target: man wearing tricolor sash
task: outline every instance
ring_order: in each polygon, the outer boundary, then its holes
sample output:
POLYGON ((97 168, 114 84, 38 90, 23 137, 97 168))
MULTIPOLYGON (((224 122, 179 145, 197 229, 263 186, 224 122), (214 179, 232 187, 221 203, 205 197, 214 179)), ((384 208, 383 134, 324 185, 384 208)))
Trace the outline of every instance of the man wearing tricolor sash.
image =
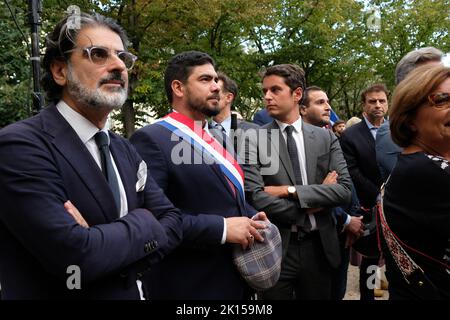
POLYGON ((139 130, 131 137, 131 141, 144 159, 156 181, 174 205, 181 210, 183 217, 183 244, 162 262, 158 269, 153 271, 149 280, 152 290, 150 299, 242 299, 246 296, 247 286, 233 264, 230 244, 239 244, 245 248, 255 241, 264 241, 257 229, 265 227, 255 220, 266 220, 265 213, 259 213, 246 203, 243 186, 243 171, 233 156, 217 141, 208 133, 207 118, 219 113, 219 93, 218 78, 213 59, 205 53, 194 51, 179 53, 170 60, 165 73, 165 85, 166 93, 174 111, 158 121, 139 130))

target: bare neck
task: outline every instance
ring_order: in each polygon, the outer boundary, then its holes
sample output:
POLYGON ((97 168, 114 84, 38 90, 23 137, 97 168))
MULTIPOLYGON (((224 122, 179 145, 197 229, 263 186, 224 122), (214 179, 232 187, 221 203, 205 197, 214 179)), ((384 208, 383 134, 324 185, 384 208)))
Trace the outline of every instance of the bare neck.
POLYGON ((110 110, 105 108, 95 108, 79 104, 69 97, 65 96, 67 97, 63 97, 63 101, 71 108, 75 111, 80 114, 88 120, 99 129, 103 129, 106 123, 110 110))
POLYGON ((226 108, 220 113, 217 116, 213 117, 213 120, 217 123, 222 123, 224 120, 228 119, 231 115, 231 110, 230 110, 226 108))
POLYGON ((409 154, 417 152, 423 152, 430 155, 440 156, 446 159, 446 160, 450 161, 450 152, 447 147, 445 150, 440 150, 440 148, 435 147, 431 147, 428 145, 420 141, 416 140, 414 143, 407 147, 405 147, 403 153, 405 154, 409 154))
POLYGON ((205 124, 206 120, 206 116, 202 113, 201 112, 188 107, 182 104, 179 104, 173 103, 172 108, 173 106, 173 109, 182 114, 194 120, 195 121, 201 121, 203 126, 205 124))
POLYGON ((366 116, 367 120, 374 126, 376 127, 380 127, 384 121, 384 120, 383 116, 382 118, 370 118, 366 116))
POLYGON ((278 121, 288 124, 292 124, 297 121, 300 117, 300 116, 299 112, 290 112, 290 113, 282 117, 277 118, 278 121))

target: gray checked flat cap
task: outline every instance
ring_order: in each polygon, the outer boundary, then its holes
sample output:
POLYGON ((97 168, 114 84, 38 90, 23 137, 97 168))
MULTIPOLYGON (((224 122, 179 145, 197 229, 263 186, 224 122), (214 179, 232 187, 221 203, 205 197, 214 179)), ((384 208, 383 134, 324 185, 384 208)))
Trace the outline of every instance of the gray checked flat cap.
POLYGON ((239 245, 234 245, 233 252, 233 260, 240 273, 249 285, 253 288, 259 291, 267 290, 275 285, 279 278, 281 269, 282 247, 281 237, 278 229, 274 224, 264 221, 260 221, 268 226, 264 229, 257 229, 264 238, 264 242, 255 241, 249 248, 244 249, 239 245))

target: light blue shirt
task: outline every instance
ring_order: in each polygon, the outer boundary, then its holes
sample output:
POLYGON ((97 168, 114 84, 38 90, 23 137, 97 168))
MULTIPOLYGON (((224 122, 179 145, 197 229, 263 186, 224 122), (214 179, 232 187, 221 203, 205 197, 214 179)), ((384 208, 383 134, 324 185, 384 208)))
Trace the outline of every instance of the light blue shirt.
MULTIPOLYGON (((225 132, 228 137, 230 136, 231 126, 231 115, 228 117, 219 124, 224 128, 225 132)), ((211 120, 211 125, 212 123, 213 127, 217 124, 217 122, 213 120, 211 120)))
MULTIPOLYGON (((379 127, 374 126, 364 115, 363 118, 367 125, 371 134, 372 134, 373 138, 376 139, 376 137, 377 131, 379 127)), ((383 121, 384 123, 384 118, 383 121)))

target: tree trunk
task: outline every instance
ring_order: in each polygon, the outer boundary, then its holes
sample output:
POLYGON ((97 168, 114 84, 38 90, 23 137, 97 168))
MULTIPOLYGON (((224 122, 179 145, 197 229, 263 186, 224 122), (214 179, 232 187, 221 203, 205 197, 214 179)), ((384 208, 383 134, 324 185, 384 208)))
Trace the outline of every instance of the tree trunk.
POLYGON ((133 106, 133 101, 128 99, 122 107, 122 120, 124 128, 124 133, 126 138, 129 138, 135 131, 135 114, 133 106))
MULTIPOLYGON (((122 121, 124 130, 124 134, 126 138, 130 138, 135 131, 135 125, 136 121, 135 112, 133 105, 133 100, 129 98, 122 107, 121 113, 122 117, 122 121)), ((130 4, 130 14, 128 22, 129 24, 129 28, 133 31, 129 34, 133 49, 138 55, 139 53, 140 38, 137 29, 138 22, 137 21, 136 5, 136 1, 132 0, 130 4)), ((132 97, 135 89, 137 85, 137 76, 136 72, 131 71, 129 74, 129 78, 128 97, 132 97)), ((122 18, 123 11, 121 11, 119 18, 122 18)), ((122 5, 120 9, 123 9, 122 5)))

